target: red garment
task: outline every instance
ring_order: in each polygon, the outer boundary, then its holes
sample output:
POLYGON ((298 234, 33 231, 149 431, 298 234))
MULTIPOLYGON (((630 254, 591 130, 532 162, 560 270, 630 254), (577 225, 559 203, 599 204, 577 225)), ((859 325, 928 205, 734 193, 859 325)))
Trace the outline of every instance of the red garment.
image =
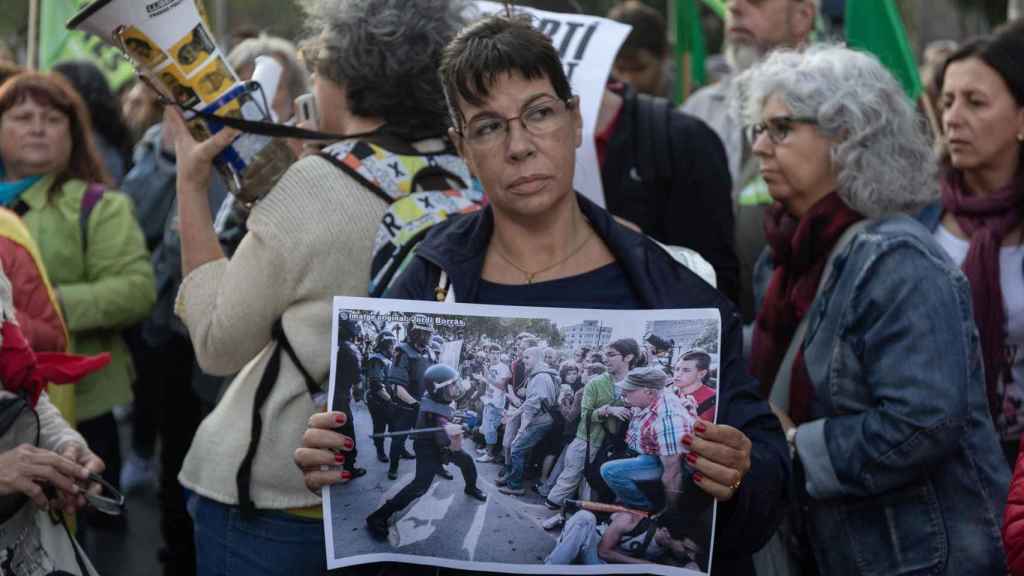
POLYGON ((681 399, 685 396, 689 396, 694 402, 698 411, 703 405, 705 410, 701 410, 697 415, 700 419, 711 422, 715 422, 716 402, 713 401, 716 395, 715 389, 703 384, 692 394, 684 394, 680 388, 674 387, 677 396, 681 399))
POLYGON ((985 371, 986 391, 993 420, 997 420, 1002 405, 997 392, 997 381, 1010 368, 1004 351, 1005 335, 1005 314, 1000 273, 1000 249, 1004 236, 1021 223, 1022 198, 1015 183, 1002 189, 987 197, 973 196, 965 191, 962 172, 949 170, 942 181, 942 202, 944 210, 953 215, 961 228, 970 238, 969 250, 961 268, 969 281, 971 288, 974 317, 979 330, 985 371))
POLYGON ((5 390, 16 393, 24 392, 33 408, 47 383, 63 384, 76 382, 87 375, 103 368, 110 362, 110 353, 104 353, 94 356, 82 356, 50 352, 34 353, 18 326, 12 322, 4 322, 0 328, 0 382, 5 390))
MULTIPOLYGON (((603 167, 607 152, 608 144, 618 125, 624 106, 620 106, 612 120, 602 132, 595 134, 595 143, 597 155, 599 163, 599 167, 603 167)), ((621 93, 622 85, 615 83, 608 83, 608 89, 618 94, 621 93)))
MULTIPOLYGON (((835 191, 820 200, 799 220, 789 215, 780 203, 771 207, 765 222, 765 230, 776 266, 755 323, 751 360, 751 373, 760 380, 762 392, 767 397, 798 325, 813 303, 829 254, 847 228, 864 217, 844 204, 835 191)), ((805 365, 801 346, 792 368, 790 390, 790 417, 798 424, 808 419, 813 387, 805 365)))
POLYGON ((46 282, 34 259, 27 249, 9 238, 0 235, 0 264, 12 287, 12 297, 18 323, 33 350, 41 352, 64 352, 67 345, 63 323, 49 296, 46 282))
POLYGON ((1024 576, 1024 452, 1020 452, 1018 456, 1012 481, 1010 485, 1007 505, 1005 510, 1002 534, 1006 557, 1010 572, 1014 576, 1024 576))

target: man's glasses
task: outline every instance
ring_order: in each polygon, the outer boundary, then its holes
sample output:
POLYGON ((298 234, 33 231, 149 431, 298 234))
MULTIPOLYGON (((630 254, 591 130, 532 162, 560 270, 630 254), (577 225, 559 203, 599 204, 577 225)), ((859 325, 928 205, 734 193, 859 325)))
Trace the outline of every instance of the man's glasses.
POLYGON ((84 494, 88 505, 105 514, 115 516, 120 515, 124 512, 125 506, 125 497, 112 485, 106 481, 99 475, 90 472, 88 481, 97 483, 102 486, 103 492, 99 495, 91 493, 87 491, 87 485, 82 488, 86 490, 84 494))
POLYGON ((535 136, 548 134, 560 127, 568 112, 575 107, 578 98, 574 97, 562 100, 551 97, 545 97, 522 110, 520 115, 507 118, 496 116, 488 116, 478 117, 468 123, 460 133, 469 145, 478 149, 490 149, 505 141, 510 129, 509 123, 517 119, 525 131, 535 136))
POLYGON ((774 145, 778 145, 785 141, 797 124, 817 125, 817 119, 810 117, 784 116, 777 116, 745 127, 744 132, 748 142, 752 146, 763 133, 767 133, 769 139, 774 145))

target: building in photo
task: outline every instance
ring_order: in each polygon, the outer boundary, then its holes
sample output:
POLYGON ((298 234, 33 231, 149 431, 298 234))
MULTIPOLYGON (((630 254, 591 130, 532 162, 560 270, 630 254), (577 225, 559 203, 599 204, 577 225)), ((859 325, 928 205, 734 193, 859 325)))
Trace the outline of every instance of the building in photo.
POLYGON ((582 347, 587 347, 591 349, 604 347, 610 342, 612 334, 612 327, 602 325, 598 320, 585 320, 582 323, 564 327, 559 330, 563 339, 563 346, 567 349, 573 350, 582 347))

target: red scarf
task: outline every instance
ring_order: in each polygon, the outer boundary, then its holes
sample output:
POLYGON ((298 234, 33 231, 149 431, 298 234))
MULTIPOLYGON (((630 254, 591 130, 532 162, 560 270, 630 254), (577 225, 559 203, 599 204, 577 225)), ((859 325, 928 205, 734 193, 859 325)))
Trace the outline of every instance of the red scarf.
POLYGON ((94 356, 80 356, 60 353, 44 352, 34 353, 19 327, 12 322, 3 322, 0 326, 2 341, 0 348, 0 384, 6 391, 25 395, 31 406, 35 406, 47 383, 63 384, 76 382, 85 376, 106 366, 110 361, 110 353, 104 353, 94 356))
MULTIPOLYGON (((786 352, 797 328, 813 303, 829 254, 847 228, 864 217, 850 208, 833 192, 820 200, 799 220, 788 214, 780 203, 772 205, 765 221, 765 230, 776 266, 755 323, 752 348, 751 373, 760 380, 763 395, 768 396, 786 352)), ((790 390, 790 417, 798 424, 807 420, 814 387, 806 368, 801 347, 792 366, 790 390)))
POLYGON ((970 282, 975 322, 979 330, 985 371, 986 390, 992 415, 995 420, 1002 407, 997 395, 997 382, 1008 366, 1004 351, 1006 321, 1000 274, 1000 250, 1004 236, 1021 223, 1021 197, 1015 184, 999 190, 987 197, 973 196, 965 191, 962 172, 949 169, 942 180, 942 203, 945 212, 952 214, 963 231, 970 239, 968 252, 961 268, 970 282))

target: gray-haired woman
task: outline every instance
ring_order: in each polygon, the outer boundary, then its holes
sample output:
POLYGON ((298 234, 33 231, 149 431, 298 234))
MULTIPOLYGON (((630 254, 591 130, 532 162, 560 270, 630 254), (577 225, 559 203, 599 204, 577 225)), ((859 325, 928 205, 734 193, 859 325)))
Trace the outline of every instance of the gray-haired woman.
MULTIPOLYGON (((306 488, 301 475, 279 463, 289 461, 310 417, 317 409, 305 382, 325 383, 329 369, 331 300, 334 295, 367 296, 375 235, 388 204, 368 182, 343 169, 360 158, 346 155, 354 150, 389 151, 393 145, 424 153, 445 153, 446 109, 437 71, 441 50, 460 28, 463 5, 459 0, 304 0, 308 28, 315 34, 305 51, 319 105, 322 131, 351 136, 295 163, 272 190, 253 207, 247 223, 249 230, 230 260, 225 258, 215 235, 206 196, 213 157, 233 136, 227 129, 201 144, 191 139, 179 114, 170 110, 164 119, 174 130, 178 164, 178 196, 184 277, 175 308, 188 328, 199 363, 205 372, 217 375, 238 373, 211 414, 201 423, 178 479, 196 494, 189 506, 194 520, 199 574, 321 574, 325 558, 319 496, 306 488), (291 343, 299 363, 280 356, 284 339, 291 343), (252 408, 264 381, 270 386, 261 410, 252 408)), ((365 471, 355 466, 355 452, 347 453, 341 477, 356 479, 365 471)))
POLYGON ((804 499, 810 543, 821 574, 1002 574, 1006 571, 999 530, 1009 477, 989 414, 967 282, 921 225, 904 214, 936 197, 935 174, 923 128, 896 80, 871 56, 830 45, 801 53, 777 53, 745 76, 748 136, 775 204, 766 226, 770 245, 756 276, 770 279, 755 326, 752 367, 779 413, 795 456, 798 498, 804 499))

